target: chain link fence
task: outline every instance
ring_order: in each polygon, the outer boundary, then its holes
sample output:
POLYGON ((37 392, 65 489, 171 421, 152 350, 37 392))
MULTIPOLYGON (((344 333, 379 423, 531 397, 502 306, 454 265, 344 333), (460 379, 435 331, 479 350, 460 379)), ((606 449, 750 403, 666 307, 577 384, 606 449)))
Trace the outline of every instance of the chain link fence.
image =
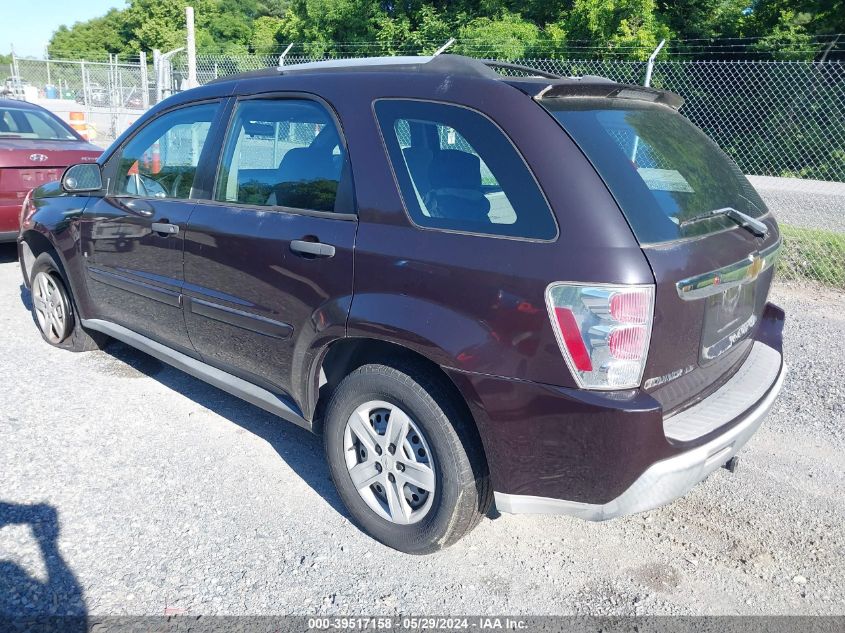
POLYGON ((10 74, 1 88, 5 96, 38 102, 66 120, 72 119, 86 138, 101 146, 107 146, 148 108, 151 103, 146 66, 138 62, 101 62, 50 60, 15 58, 9 68, 10 74))
MULTIPOLYGON (((786 248, 780 264, 780 279, 814 280, 845 289, 845 63, 836 61, 824 63, 789 61, 656 61, 651 86, 676 92, 686 100, 681 112, 715 140, 750 178, 781 224, 786 248)), ((11 74, 46 94, 48 84, 65 100, 72 99, 84 108, 101 144, 114 138, 160 94, 165 97, 184 88, 188 74, 186 54, 176 54, 161 68, 147 68, 146 63, 108 63, 17 60, 11 74)), ((583 60, 535 58, 508 61, 565 76, 598 75, 624 83, 643 84, 647 62, 598 59, 583 60)), ((197 60, 197 81, 202 84, 223 76, 280 65, 279 56, 199 56, 197 60)), ((290 55, 283 60, 285 65, 315 61, 319 58, 290 55)))

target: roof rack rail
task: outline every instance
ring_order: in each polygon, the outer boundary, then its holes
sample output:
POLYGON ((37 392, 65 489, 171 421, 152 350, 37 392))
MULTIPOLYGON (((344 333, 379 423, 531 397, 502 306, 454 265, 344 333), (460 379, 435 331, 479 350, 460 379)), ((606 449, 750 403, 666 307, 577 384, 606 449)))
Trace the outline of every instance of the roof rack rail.
POLYGON ((534 74, 536 76, 551 79, 559 79, 563 77, 561 75, 542 70, 525 65, 517 64, 489 59, 481 59, 480 62, 491 68, 500 68, 510 70, 516 70, 534 74))

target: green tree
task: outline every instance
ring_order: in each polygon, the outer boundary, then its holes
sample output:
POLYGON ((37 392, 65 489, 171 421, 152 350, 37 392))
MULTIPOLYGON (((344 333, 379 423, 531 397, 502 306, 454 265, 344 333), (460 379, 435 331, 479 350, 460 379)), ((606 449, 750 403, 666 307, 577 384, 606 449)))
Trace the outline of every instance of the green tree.
POLYGON ((655 0, 575 0, 573 8, 564 21, 564 29, 569 39, 593 42, 604 49, 596 50, 599 55, 623 53, 627 56, 636 59, 646 59, 661 39, 670 39, 671 30, 659 20, 656 10, 655 0))
POLYGON ((472 55, 510 59, 526 57, 529 51, 535 49, 541 38, 541 31, 536 25, 523 19, 519 14, 504 11, 496 17, 478 17, 471 20, 459 29, 457 43, 454 50, 458 53, 462 52, 472 55))
POLYGON ((279 49, 281 43, 280 38, 285 21, 282 17, 265 15, 258 18, 253 22, 250 40, 251 49, 256 53, 266 55, 275 52, 279 49))
POLYGON ((129 43, 131 35, 126 18, 126 10, 112 9, 103 16, 83 22, 78 22, 69 27, 63 25, 54 33, 48 45, 48 52, 51 58, 77 58, 100 59, 104 58, 111 54, 128 54, 132 52, 129 43))
POLYGON ((255 52, 267 55, 289 42, 299 42, 310 55, 338 54, 359 55, 431 52, 453 35, 459 39, 453 51, 487 56, 518 57, 576 50, 582 56, 646 58, 661 39, 668 38, 670 47, 695 52, 711 38, 727 37, 760 39, 751 51, 781 50, 772 57, 817 55, 823 46, 813 46, 815 34, 845 32, 845 0, 407 0, 398 3, 381 0, 127 0, 126 9, 113 9, 101 17, 59 28, 50 40, 50 56, 100 59, 113 52, 124 56, 154 49, 168 50, 185 45, 184 9, 188 3, 195 7, 198 52, 240 54, 255 52))
POLYGON ((745 18, 744 12, 749 6, 749 0, 657 0, 657 11, 668 27, 682 39, 693 39, 727 37, 736 37, 742 34, 745 18))
POLYGON ((753 48, 760 51, 770 52, 773 57, 779 59, 804 60, 812 60, 819 48, 813 41, 806 29, 806 25, 811 21, 812 17, 805 13, 797 14, 793 11, 787 10, 780 12, 777 23, 760 39, 754 44, 753 48))
POLYGON ((845 33, 845 0, 764 0, 752 3, 753 10, 751 14, 750 27, 756 30, 756 35, 765 36, 769 30, 777 29, 782 30, 801 25, 808 34, 845 33))

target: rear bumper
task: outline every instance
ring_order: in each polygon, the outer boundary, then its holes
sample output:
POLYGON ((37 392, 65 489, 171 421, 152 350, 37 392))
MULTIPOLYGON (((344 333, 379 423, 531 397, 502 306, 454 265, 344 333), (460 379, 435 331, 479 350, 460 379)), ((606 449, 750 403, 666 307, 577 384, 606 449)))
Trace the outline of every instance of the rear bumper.
POLYGON ((736 454, 756 431, 782 387, 785 372, 782 355, 783 310, 769 303, 764 310, 752 348, 731 377, 710 395, 686 409, 665 418, 660 402, 642 389, 623 392, 595 392, 445 369, 468 402, 477 424, 486 455, 497 506, 503 512, 569 514, 597 521, 651 509, 675 500, 736 454))
MULTIPOLYGON (((668 503, 682 496, 736 454, 759 428, 781 390, 786 371, 786 366, 782 362, 777 376, 764 398, 744 414, 740 420, 719 436, 700 446, 656 463, 650 467, 622 494, 606 503, 594 504, 542 497, 494 492, 496 506, 501 512, 517 513, 567 514, 594 521, 599 521, 650 510, 668 503)), ((712 398, 725 398, 717 392, 697 406, 701 407, 718 406, 716 402, 707 402, 712 398)), ((725 387, 731 389, 730 381, 725 387)))

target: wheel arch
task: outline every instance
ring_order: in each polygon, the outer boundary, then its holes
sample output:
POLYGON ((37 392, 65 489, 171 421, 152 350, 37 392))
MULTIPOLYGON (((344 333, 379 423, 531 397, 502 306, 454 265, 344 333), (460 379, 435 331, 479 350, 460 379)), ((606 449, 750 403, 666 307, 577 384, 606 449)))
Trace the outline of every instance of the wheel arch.
POLYGON ((48 225, 38 222, 34 222, 22 232, 21 253, 22 271, 25 283, 29 288, 32 264, 40 254, 47 252, 52 255, 69 290, 80 318, 90 318, 93 309, 91 305, 85 280, 85 268, 79 242, 79 229, 74 224, 53 229, 48 225), (27 247, 31 253, 27 255, 27 247))
POLYGON ((364 337, 349 337, 336 340, 330 344, 317 365, 316 374, 319 380, 318 392, 313 408, 313 431, 321 434, 324 409, 333 391, 342 380, 356 369, 367 364, 382 364, 401 370, 423 371, 449 394, 459 414, 469 421, 473 439, 481 453, 485 465, 490 468, 484 433, 470 403, 479 401, 469 381, 460 381, 461 387, 444 368, 431 359, 416 351, 393 341, 364 337))
POLYGON ((21 244, 21 264, 25 285, 29 288, 32 267, 36 259, 43 253, 47 252, 54 256, 55 261, 62 269, 60 272, 67 278, 65 263, 61 253, 47 236, 43 233, 34 229, 29 229, 23 233, 21 244))

